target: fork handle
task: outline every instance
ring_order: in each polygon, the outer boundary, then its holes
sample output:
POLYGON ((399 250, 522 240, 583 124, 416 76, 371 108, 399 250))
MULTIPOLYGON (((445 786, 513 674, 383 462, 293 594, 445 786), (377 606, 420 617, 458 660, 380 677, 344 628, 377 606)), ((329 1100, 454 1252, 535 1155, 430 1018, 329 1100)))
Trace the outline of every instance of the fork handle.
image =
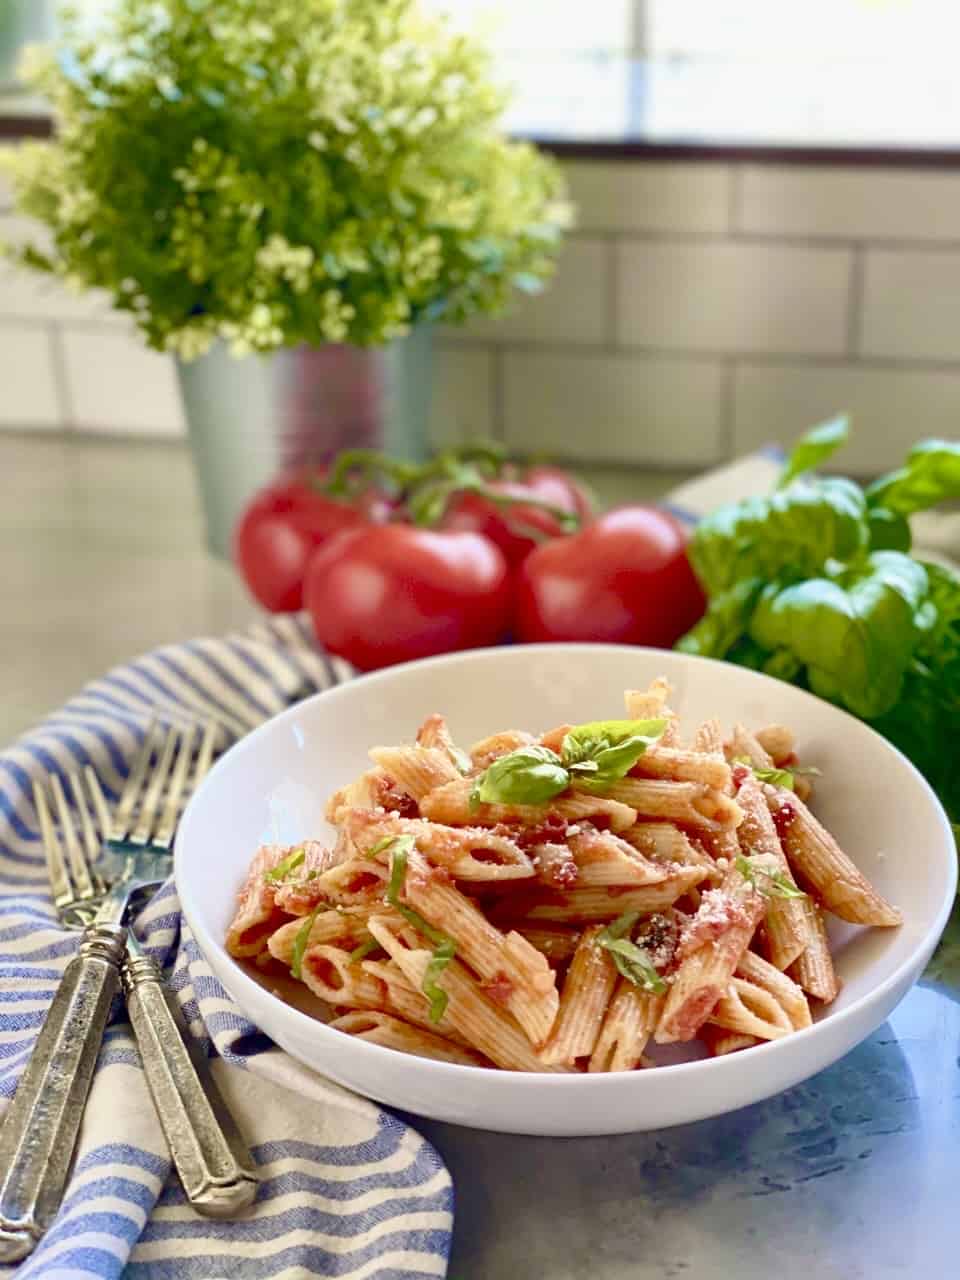
POLYGON ((128 951, 122 968, 129 1016, 135 1033, 150 1092, 188 1201, 199 1213, 211 1217, 231 1217, 250 1205, 256 1194, 259 1177, 248 1149, 213 1078, 209 1062, 187 1028, 175 1000, 149 957, 128 951))
POLYGON ((57 1212, 66 1186, 74 1149, 111 1004, 120 984, 119 970, 126 943, 126 928, 114 923, 93 924, 85 930, 77 955, 68 963, 0 1132, 0 1262, 16 1262, 31 1253, 57 1212))

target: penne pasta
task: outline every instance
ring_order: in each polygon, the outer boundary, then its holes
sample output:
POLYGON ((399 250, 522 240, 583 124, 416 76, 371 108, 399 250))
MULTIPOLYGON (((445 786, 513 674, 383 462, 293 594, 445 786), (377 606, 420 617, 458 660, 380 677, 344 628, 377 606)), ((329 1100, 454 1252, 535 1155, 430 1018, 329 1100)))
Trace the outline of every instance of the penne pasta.
POLYGON ((840 985, 833 963, 823 914, 817 905, 808 900, 810 938, 804 951, 790 967, 788 973, 804 991, 824 1003, 831 1003, 839 993, 840 985))
MULTIPOLYGON (((509 1015, 482 991, 480 985, 457 959, 452 959, 435 981, 448 997, 445 1015, 454 1028, 476 1049, 498 1066, 508 1069, 526 1071, 544 1070, 544 1066, 521 1030, 509 1015)), ((422 987, 432 957, 429 950, 406 946, 398 935, 376 918, 370 920, 371 932, 397 963, 413 986, 422 987)))
POLYGON ((411 1025, 389 1014, 375 1010, 353 1010, 332 1020, 328 1025, 356 1038, 418 1056, 470 1066, 484 1066, 491 1065, 479 1053, 462 1047, 448 1039, 411 1025))
MULTIPOLYGON (((704 893, 698 910, 681 942, 681 964, 672 979, 655 1037, 658 1043, 692 1040, 727 990, 741 956, 749 944, 757 925, 766 913, 767 901, 754 883, 735 865, 728 870, 721 887, 704 893)), ((772 859, 751 858, 749 868, 755 872, 777 865, 772 859)))
POLYGON ((410 744, 372 747, 372 766, 329 798, 325 812, 337 831, 334 846, 311 838, 296 846, 265 845, 255 853, 226 933, 229 953, 269 975, 282 965, 331 1009, 333 1029, 385 1048, 452 1064, 532 1072, 621 1072, 655 1067, 646 1047, 698 1039, 716 1057, 810 1027, 812 999, 829 1004, 839 991, 824 915, 826 909, 855 924, 894 926, 900 914, 875 890, 804 803, 811 787, 797 766, 793 733, 785 726, 735 724, 728 738, 717 719, 703 720, 684 747, 665 678, 624 694, 628 718, 555 725, 542 734, 507 728, 460 751, 442 714, 427 715, 410 744), (776 787, 774 768, 791 770, 793 792, 776 787), (660 723, 638 740, 634 720, 660 723))
POLYGON ((603 786, 603 795, 629 806, 645 818, 665 819, 698 828, 737 827, 741 817, 740 810, 732 798, 713 788, 694 782, 647 779, 629 777, 603 786))
MULTIPOLYGON (((783 849, 762 788, 753 775, 743 769, 744 776, 738 788, 737 798, 744 815, 743 820, 737 831, 740 849, 748 857, 756 854, 769 856, 776 860, 783 880, 791 887, 797 888, 783 849)), ((778 969, 787 970, 809 945, 813 934, 810 905, 806 899, 774 897, 770 901, 765 924, 770 958, 778 969)))
POLYGON ((607 1010, 588 1065, 588 1072, 628 1071, 640 1066, 645 1049, 659 1020, 665 996, 644 991, 625 979, 620 979, 607 1010))
POLYGON ((469 899, 451 884, 440 880, 420 854, 410 853, 403 896, 423 917, 453 940, 457 955, 485 984, 482 989, 514 1017, 533 1045, 538 1046, 546 1040, 555 1019, 559 1002, 555 977, 546 960, 526 939, 514 932, 504 937, 469 899))
POLYGON ((774 995, 766 989, 743 978, 734 977, 714 1007, 710 1017, 711 1024, 742 1035, 750 1035, 759 1040, 773 1040, 788 1034, 793 1029, 789 1018, 774 995))
POLYGON ((598 945, 597 938, 602 931, 599 926, 592 926, 583 932, 564 981, 556 1023, 552 1035, 540 1053, 541 1062, 550 1065, 572 1065, 580 1058, 588 1057, 593 1053, 600 1031, 605 1011, 617 980, 617 972, 610 953, 598 945))
POLYGON ((375 747, 371 749, 370 756, 405 794, 419 802, 426 794, 447 782, 459 780, 462 776, 446 751, 434 747, 412 746, 395 747, 375 747))
POLYGON ((815 890, 820 901, 839 918, 857 924, 892 927, 902 923, 901 913, 878 893, 798 796, 779 788, 768 787, 766 793, 768 804, 782 831, 781 841, 787 860, 794 872, 815 890))

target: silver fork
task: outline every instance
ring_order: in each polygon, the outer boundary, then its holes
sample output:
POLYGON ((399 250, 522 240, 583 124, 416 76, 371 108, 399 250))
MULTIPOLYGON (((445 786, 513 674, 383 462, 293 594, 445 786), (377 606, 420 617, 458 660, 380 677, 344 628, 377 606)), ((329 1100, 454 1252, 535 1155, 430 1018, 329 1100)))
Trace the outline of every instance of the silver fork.
POLYGON ((213 1080, 207 1059, 199 1052, 157 970, 123 925, 132 897, 154 892, 169 873, 172 840, 189 774, 195 784, 211 764, 217 727, 211 724, 204 735, 195 765, 191 768, 196 731, 191 729, 179 741, 173 729, 165 735, 155 769, 147 777, 159 731, 152 725, 112 818, 95 774, 89 769, 68 779, 81 830, 79 835, 59 779, 51 779, 53 802, 62 837, 58 839, 44 789, 35 784, 35 799, 55 902, 64 925, 85 930, 77 956, 68 965, 0 1133, 0 1261, 17 1261, 31 1252, 56 1213, 63 1194, 103 1032, 122 977, 150 1091, 184 1189, 193 1206, 210 1216, 227 1216, 247 1206, 255 1196, 257 1180, 253 1162, 213 1080))

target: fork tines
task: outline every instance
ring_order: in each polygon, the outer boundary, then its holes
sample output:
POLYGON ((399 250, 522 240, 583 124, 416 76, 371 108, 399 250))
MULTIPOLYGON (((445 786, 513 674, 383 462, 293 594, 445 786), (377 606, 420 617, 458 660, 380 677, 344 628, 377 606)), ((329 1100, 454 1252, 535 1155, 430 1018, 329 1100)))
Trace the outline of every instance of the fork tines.
POLYGON ((196 724, 183 731, 151 722, 113 815, 93 768, 66 774, 71 802, 59 775, 51 774, 48 789, 35 779, 33 793, 55 904, 59 911, 78 903, 90 904, 101 897, 107 887, 94 868, 104 842, 169 850, 185 798, 210 768, 220 730, 216 721, 208 721, 202 733, 196 724))

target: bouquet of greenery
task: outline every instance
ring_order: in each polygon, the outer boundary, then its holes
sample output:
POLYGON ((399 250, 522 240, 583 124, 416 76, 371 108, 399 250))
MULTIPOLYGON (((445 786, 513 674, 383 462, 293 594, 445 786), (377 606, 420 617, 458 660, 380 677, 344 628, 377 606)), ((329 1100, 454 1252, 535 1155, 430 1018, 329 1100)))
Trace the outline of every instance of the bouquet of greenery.
POLYGON ((380 344, 404 335, 419 321, 453 321, 503 308, 513 289, 537 291, 548 277, 569 212, 556 164, 526 144, 506 140, 498 126, 506 98, 490 78, 489 55, 480 44, 419 11, 416 0, 119 0, 94 37, 66 10, 59 45, 30 51, 22 74, 51 101, 58 122, 56 141, 23 144, 9 160, 19 207, 51 229, 52 247, 29 245, 14 252, 20 261, 80 287, 109 290, 115 306, 132 314, 150 345, 190 359, 223 337, 237 354, 303 343, 380 344))

